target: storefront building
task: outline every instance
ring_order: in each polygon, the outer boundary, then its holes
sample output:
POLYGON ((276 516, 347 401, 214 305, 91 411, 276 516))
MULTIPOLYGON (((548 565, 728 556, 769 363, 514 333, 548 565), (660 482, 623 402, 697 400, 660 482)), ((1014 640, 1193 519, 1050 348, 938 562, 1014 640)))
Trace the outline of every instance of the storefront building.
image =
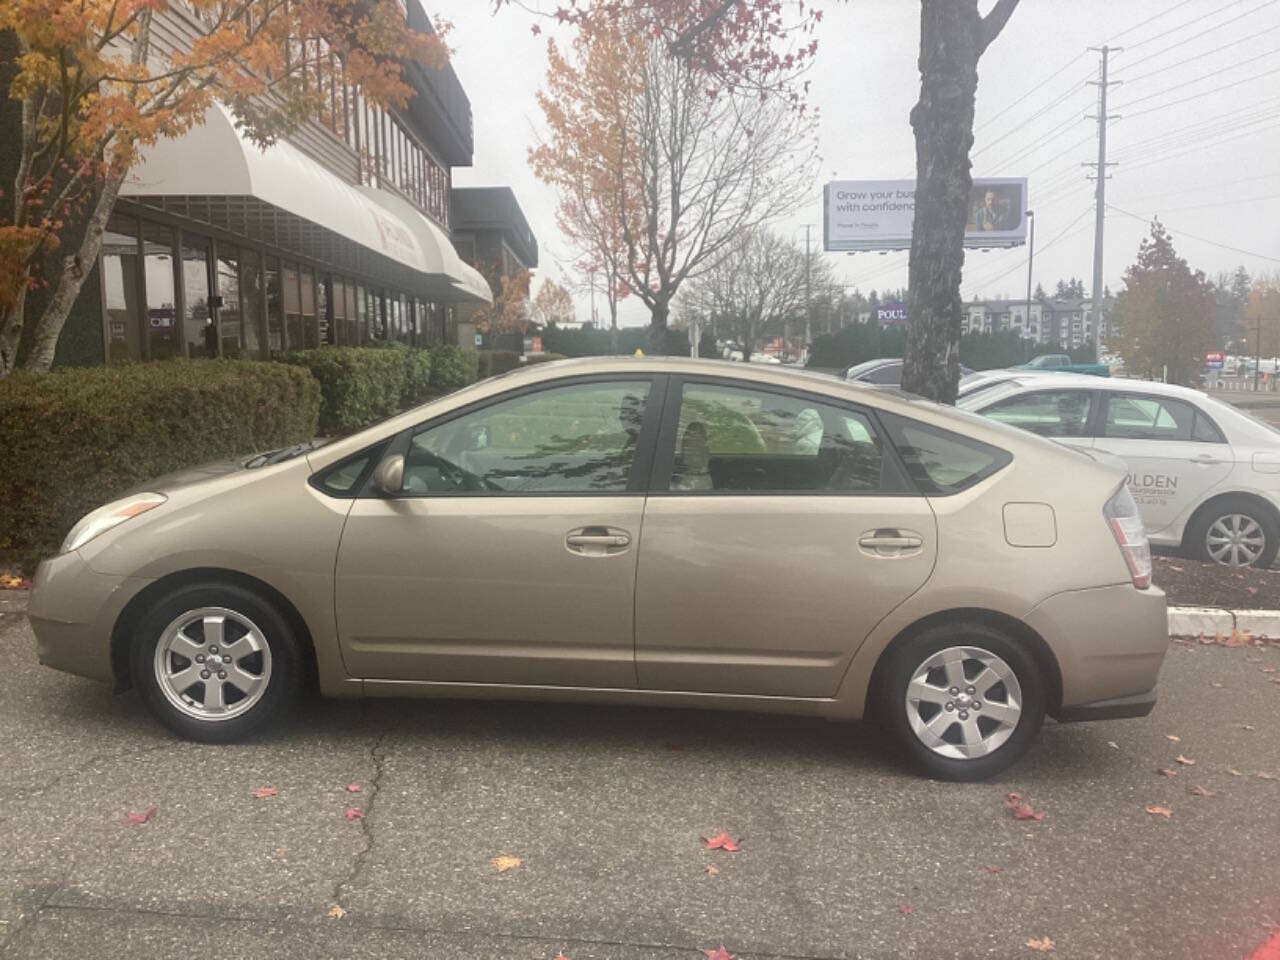
MULTIPOLYGON (((228 108, 216 103, 191 132, 146 149, 122 189, 105 236, 100 257, 63 334, 78 353, 70 362, 91 362, 97 325, 105 362, 207 356, 266 359, 296 349, 393 341, 414 345, 458 341, 459 309, 491 302, 491 284, 454 249, 451 168, 472 164, 471 106, 452 68, 428 69, 412 63, 405 72, 416 93, 405 110, 382 110, 364 100, 359 89, 337 83, 321 91, 327 104, 321 115, 264 151, 242 137, 228 108)), ((176 6, 163 14, 166 42, 177 48, 192 38, 197 27, 176 6)), ((415 28, 431 29, 418 5, 408 11, 415 28)))

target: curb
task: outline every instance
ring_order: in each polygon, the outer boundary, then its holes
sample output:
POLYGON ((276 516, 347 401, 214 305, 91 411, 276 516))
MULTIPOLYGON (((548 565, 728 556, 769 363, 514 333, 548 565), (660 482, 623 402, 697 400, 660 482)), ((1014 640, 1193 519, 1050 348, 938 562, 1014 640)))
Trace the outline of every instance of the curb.
POLYGON ((1175 637, 1227 635, 1237 632, 1246 632, 1253 637, 1261 639, 1280 639, 1280 610, 1231 609, 1207 607, 1168 606, 1168 633, 1175 637))

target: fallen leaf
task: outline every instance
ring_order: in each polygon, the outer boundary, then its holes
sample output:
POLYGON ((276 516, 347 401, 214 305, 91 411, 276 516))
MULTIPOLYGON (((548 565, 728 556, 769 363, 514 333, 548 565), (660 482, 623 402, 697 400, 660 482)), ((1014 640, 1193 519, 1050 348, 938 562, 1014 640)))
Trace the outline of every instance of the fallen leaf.
POLYGON ((1167 569, 1177 572, 1183 572, 1184 568, 1180 566, 1169 564, 1167 569))
POLYGON ((1240 724, 1240 729, 1247 731, 1255 731, 1256 727, 1253 725, 1247 724, 1240 724))
POLYGON ((988 873, 993 874, 1001 874, 1003 871, 1001 867, 995 866, 985 866, 984 868, 988 873))
POLYGON ((346 916, 346 911, 340 904, 333 904, 326 914, 330 918, 338 919, 346 916))
POLYGON ((1251 646, 1253 642, 1253 638, 1247 630, 1232 630, 1221 642, 1222 645, 1229 647, 1251 646))
POLYGON ((703 837, 702 841, 704 848, 710 850, 719 849, 723 849, 730 852, 736 852, 740 850, 741 837, 736 841, 732 839, 726 831, 722 831, 715 835, 710 837, 703 837))
POLYGON ((280 847, 281 848, 276 848, 275 853, 277 857, 284 857, 286 854, 286 848, 280 847))
POLYGON ((1277 775, 1273 773, 1264 772, 1260 772, 1256 775, 1260 779, 1271 781, 1277 780, 1277 775))
POLYGON ((1265 668, 1259 668, 1261 673, 1266 674, 1272 674, 1276 673, 1278 668, 1272 667, 1265 668))
POLYGON ((1179 736, 1171 734, 1166 734, 1166 739, 1172 742, 1177 743, 1181 742, 1181 738, 1179 736))
POLYGON ((717 876, 720 872, 719 868, 713 865, 709 865, 704 868, 705 873, 711 876, 717 876))
POLYGON ((1026 802, 1020 793, 1012 792, 1007 794, 1005 805, 1012 813, 1013 819, 1018 820, 1030 820, 1038 822, 1043 820, 1045 816, 1043 812, 1034 811, 1030 804, 1026 802))
POLYGON ((362 792, 362 788, 361 784, 352 782, 345 786, 345 790, 349 793, 357 793, 362 792))
POLYGON ((158 810, 157 805, 153 804, 141 812, 127 812, 122 822, 127 825, 139 825, 148 823, 157 814, 158 810))
POLYGON ((520 867, 523 862, 521 858, 503 854, 491 858, 490 863, 501 873, 520 867))
POLYGON ((1253 586, 1246 588, 1248 594, 1252 596, 1258 594, 1258 588, 1253 586))
POLYGON ((0 589, 29 589, 30 585, 30 580, 11 574, 2 574, 0 577, 0 589))
POLYGON ((915 908, 911 905, 903 904, 898 907, 899 913, 904 915, 908 915, 914 913, 915 908))
POLYGON ((1107 741, 1108 746, 1113 749, 1120 749, 1118 744, 1113 741, 1107 741))
POLYGON ((1197 784, 1192 786, 1188 789, 1188 793, 1195 796, 1206 797, 1213 797, 1217 795, 1217 791, 1215 790, 1209 789, 1197 784))
POLYGON ((1166 807, 1150 804, 1145 806, 1146 813, 1156 816, 1161 816, 1168 820, 1172 815, 1172 810, 1166 807))
POLYGON ((570 960, 570 958, 561 951, 558 951, 556 955, 552 960, 570 960))
POLYGON ((349 821, 364 819, 365 815, 363 810, 356 808, 349 807, 344 809, 344 816, 349 821))
POLYGON ((1175 759, 1176 763, 1186 766, 1196 765, 1195 759, 1186 757, 1180 753, 1175 759))
POLYGON ((1241 776, 1241 772, 1235 769, 1231 768, 1227 768, 1227 772, 1232 776, 1237 777, 1241 776))
POLYGON ((1223 686, 1224 685, 1220 682, 1212 682, 1211 685, 1214 688, 1222 688, 1223 686))
POLYGON ((1031 939, 1026 942, 1026 946, 1030 949, 1035 951, 1044 953, 1051 952, 1055 949, 1055 944, 1053 940, 1046 936, 1038 939, 1031 939))
POLYGON ((708 960, 734 960, 734 955, 728 952, 722 944, 716 949, 709 949, 703 948, 702 951, 708 960))
POLYGON ((251 792, 253 797, 259 799, 263 799, 277 796, 279 792, 278 788, 271 786, 264 786, 255 789, 251 792))
POLYGON ((1177 775, 1177 771, 1170 768, 1157 768, 1157 773, 1167 777, 1172 777, 1177 775))

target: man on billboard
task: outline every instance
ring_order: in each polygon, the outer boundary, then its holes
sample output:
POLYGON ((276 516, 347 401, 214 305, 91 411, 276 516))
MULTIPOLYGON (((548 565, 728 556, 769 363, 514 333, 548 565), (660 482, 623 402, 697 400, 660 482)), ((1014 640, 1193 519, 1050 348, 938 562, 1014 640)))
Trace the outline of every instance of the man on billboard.
MULTIPOLYGON (((982 193, 982 200, 973 210, 968 231, 1001 231, 1015 229, 1018 224, 1018 213, 1011 197, 1000 195, 1011 188, 989 186, 982 193)), ((973 193, 977 194, 981 188, 976 188, 973 193)))

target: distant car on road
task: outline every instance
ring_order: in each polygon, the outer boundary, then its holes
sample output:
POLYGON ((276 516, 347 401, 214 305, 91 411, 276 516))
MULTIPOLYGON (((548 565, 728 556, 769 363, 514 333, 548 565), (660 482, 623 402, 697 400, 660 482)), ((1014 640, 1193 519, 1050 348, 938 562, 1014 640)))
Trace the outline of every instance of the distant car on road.
MULTIPOLYGON (((847 369, 845 376, 845 380, 867 383, 875 386, 890 387, 901 387, 903 360, 899 358, 881 358, 862 362, 847 369)), ((974 373, 969 368, 961 366, 961 377, 974 373)))
POLYGON ((1155 382, 1041 374, 1009 380, 961 398, 957 406, 1062 442, 1118 455, 1128 465, 1128 480, 1152 543, 1179 548, 1194 557, 1231 566, 1270 566, 1280 548, 1280 431, 1235 407, 1188 388, 1155 382))
POLYGON ((213 743, 240 739, 287 715, 306 677, 315 675, 325 695, 506 698, 775 711, 842 719, 877 716, 903 752, 934 776, 965 781, 994 775, 1028 749, 1047 713, 1064 721, 1146 715, 1168 645, 1165 596, 1152 585, 1149 547, 1122 470, 1020 430, 917 398, 775 366, 635 356, 550 362, 496 376, 341 439, 160 478, 84 517, 36 574, 28 608, 41 663, 137 691, 155 716, 183 736, 213 743))
POLYGON ((1046 372, 1074 373, 1108 377, 1112 374, 1110 368, 1106 363, 1073 363, 1069 356, 1064 354, 1044 354, 1036 357, 1027 363, 1010 368, 1016 370, 1032 370, 1046 372))

